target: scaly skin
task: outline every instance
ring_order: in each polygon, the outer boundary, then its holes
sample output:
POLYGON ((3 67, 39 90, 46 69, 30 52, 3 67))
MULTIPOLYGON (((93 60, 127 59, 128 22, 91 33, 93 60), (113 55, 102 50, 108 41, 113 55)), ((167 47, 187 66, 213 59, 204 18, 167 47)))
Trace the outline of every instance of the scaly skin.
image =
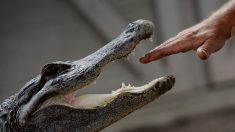
POLYGON ((49 132, 54 131, 59 132, 92 131, 98 131, 106 127, 152 101, 172 88, 174 84, 175 80, 173 76, 169 76, 156 79, 146 85, 139 87, 125 86, 117 90, 110 94, 97 94, 78 97, 71 96, 76 91, 88 85, 96 80, 104 66, 112 61, 128 56, 135 48, 140 41, 144 39, 150 38, 153 33, 154 26, 150 21, 144 20, 137 20, 137 21, 130 23, 124 31, 115 39, 94 53, 80 60, 63 62, 56 62, 45 65, 42 69, 40 74, 25 85, 19 92, 3 102, 0 107, 0 131, 7 132, 19 132, 24 131, 49 132))

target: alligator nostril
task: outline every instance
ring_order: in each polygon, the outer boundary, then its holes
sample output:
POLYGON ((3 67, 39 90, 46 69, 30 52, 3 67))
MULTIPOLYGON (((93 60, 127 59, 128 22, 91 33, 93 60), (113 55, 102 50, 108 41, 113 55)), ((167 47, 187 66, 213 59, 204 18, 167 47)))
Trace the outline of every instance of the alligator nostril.
POLYGON ((125 33, 130 33, 134 32, 137 27, 135 24, 136 23, 132 23, 128 25, 125 33))
POLYGON ((133 32, 134 31, 134 27, 132 27, 129 31, 129 32, 133 32))
POLYGON ((135 41, 134 40, 134 38, 131 38, 131 42, 135 41))

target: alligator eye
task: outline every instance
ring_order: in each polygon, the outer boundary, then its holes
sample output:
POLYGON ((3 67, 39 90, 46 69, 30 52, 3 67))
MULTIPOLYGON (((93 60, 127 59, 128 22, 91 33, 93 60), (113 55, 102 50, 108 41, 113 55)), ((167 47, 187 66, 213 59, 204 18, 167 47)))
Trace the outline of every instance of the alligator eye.
POLYGON ((62 63, 57 63, 59 64, 55 63, 50 63, 52 64, 48 64, 43 67, 41 72, 42 76, 46 77, 47 78, 49 77, 50 78, 55 76, 56 75, 62 74, 64 72, 68 69, 71 68, 71 65, 62 63))
POLYGON ((47 77, 52 76, 58 73, 60 70, 59 66, 55 64, 49 64, 45 66, 42 71, 42 74, 47 77))

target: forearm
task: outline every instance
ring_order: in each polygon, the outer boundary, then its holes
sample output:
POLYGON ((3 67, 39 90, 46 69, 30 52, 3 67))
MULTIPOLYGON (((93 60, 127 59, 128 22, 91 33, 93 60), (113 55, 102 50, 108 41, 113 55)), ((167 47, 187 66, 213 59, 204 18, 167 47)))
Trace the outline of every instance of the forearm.
POLYGON ((227 38, 228 39, 232 36, 234 36, 235 34, 235 0, 231 0, 229 1, 218 10, 209 17, 208 20, 211 21, 211 22, 219 27, 222 34, 224 34, 227 38))

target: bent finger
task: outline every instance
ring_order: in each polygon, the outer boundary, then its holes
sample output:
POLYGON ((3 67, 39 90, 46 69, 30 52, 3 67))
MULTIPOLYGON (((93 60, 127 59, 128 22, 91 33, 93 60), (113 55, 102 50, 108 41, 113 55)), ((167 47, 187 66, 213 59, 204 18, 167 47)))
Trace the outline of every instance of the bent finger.
POLYGON ((224 46, 225 42, 226 41, 222 41, 215 39, 208 39, 206 42, 197 49, 197 55, 203 60, 204 60, 208 59, 211 54, 219 50, 224 46))

